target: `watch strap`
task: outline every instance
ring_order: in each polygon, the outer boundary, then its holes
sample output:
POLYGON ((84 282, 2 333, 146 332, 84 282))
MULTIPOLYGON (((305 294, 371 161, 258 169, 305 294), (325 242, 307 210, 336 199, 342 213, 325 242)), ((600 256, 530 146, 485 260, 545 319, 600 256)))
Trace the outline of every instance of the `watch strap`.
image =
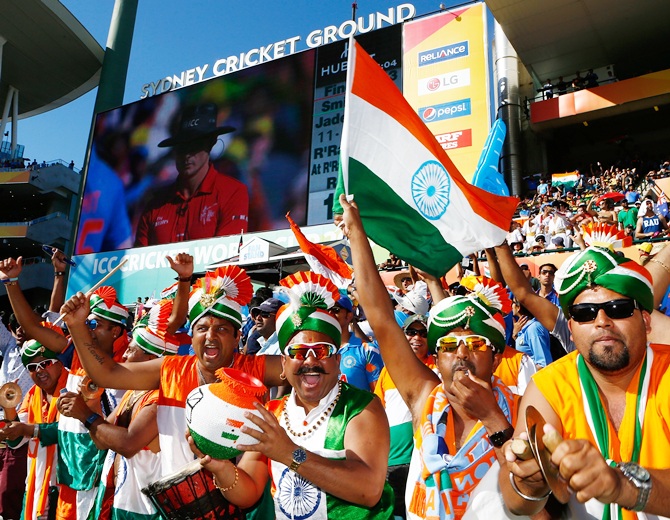
POLYGON ((490 441, 493 446, 498 448, 502 447, 507 440, 511 439, 514 433, 514 427, 510 426, 504 430, 498 431, 488 436, 490 441))

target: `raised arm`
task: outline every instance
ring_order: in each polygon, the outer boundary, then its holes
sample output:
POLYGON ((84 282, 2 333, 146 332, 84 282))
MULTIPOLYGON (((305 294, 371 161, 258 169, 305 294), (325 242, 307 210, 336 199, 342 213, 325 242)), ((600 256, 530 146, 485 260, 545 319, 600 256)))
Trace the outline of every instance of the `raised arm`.
POLYGON ((46 347, 54 352, 59 353, 67 348, 68 342, 66 338, 54 331, 42 326, 40 317, 34 312, 21 289, 18 280, 22 270, 22 256, 17 259, 10 258, 0 261, 0 280, 3 280, 14 313, 19 323, 29 337, 34 339, 46 347))
POLYGON ((90 311, 90 298, 83 293, 78 292, 65 303, 61 310, 64 315, 63 321, 67 324, 73 342, 81 362, 86 372, 97 385, 107 388, 147 390, 159 388, 160 380, 160 369, 162 361, 160 358, 154 360, 129 363, 116 363, 108 354, 97 348, 94 342, 89 327, 85 324, 90 311))
POLYGON ((66 262, 64 253, 56 248, 53 248, 53 253, 51 259, 54 270, 54 284, 53 286, 50 300, 49 311, 57 313, 65 302, 66 284, 66 279, 68 267, 68 263, 66 262))
POLYGON ((503 275, 498 262, 496 253, 493 248, 488 248, 484 250, 488 264, 491 279, 504 285, 506 285, 503 275))
POLYGON ((416 357, 400 327, 396 323, 392 307, 385 287, 379 275, 365 231, 355 204, 347 202, 346 197, 341 196, 340 201, 344 210, 344 232, 349 238, 352 250, 360 303, 365 310, 366 316, 376 336, 385 365, 398 390, 412 412, 413 417, 420 417, 421 409, 428 394, 440 382, 438 377, 416 357))
POLYGON ((190 254, 184 253, 178 253, 173 260, 170 256, 166 257, 172 269, 177 273, 178 281, 178 287, 171 315, 168 321, 167 333, 174 334, 186 321, 188 313, 188 302, 191 284, 191 279, 193 272, 193 258, 190 254))
POLYGON ((533 290, 529 282, 516 262, 508 245, 505 241, 502 245, 495 247, 495 250, 502 275, 511 291, 523 306, 535 316, 542 325, 550 331, 554 330, 558 316, 559 309, 552 303, 548 300, 536 294, 533 290))
POLYGON ((663 249, 652 258, 645 266, 652 276, 653 280, 654 298, 654 307, 658 308, 670 285, 670 248, 667 244, 663 249))

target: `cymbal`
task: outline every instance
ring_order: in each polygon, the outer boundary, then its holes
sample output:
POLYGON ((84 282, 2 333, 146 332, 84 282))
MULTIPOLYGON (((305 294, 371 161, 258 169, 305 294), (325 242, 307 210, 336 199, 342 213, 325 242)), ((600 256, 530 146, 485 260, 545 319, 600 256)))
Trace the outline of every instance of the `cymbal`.
POLYGON ((86 401, 87 400, 96 399, 100 398, 104 390, 93 382, 89 376, 85 376, 80 385, 80 392, 86 401))
POLYGON ((8 382, 3 385, 0 389, 0 407, 5 408, 14 408, 21 403, 22 397, 22 391, 18 384, 12 382, 8 382))

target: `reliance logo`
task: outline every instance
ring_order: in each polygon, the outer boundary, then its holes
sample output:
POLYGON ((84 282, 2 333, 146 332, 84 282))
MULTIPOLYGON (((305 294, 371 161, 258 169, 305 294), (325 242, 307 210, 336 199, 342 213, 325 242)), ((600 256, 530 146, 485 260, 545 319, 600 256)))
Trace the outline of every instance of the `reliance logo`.
POLYGON ((418 113, 424 122, 428 122, 437 121, 469 115, 471 114, 471 98, 461 100, 427 107, 419 108, 418 113))
POLYGON ((418 54, 418 65, 420 67, 470 55, 469 54, 469 45, 467 40, 446 46, 422 52, 418 54))

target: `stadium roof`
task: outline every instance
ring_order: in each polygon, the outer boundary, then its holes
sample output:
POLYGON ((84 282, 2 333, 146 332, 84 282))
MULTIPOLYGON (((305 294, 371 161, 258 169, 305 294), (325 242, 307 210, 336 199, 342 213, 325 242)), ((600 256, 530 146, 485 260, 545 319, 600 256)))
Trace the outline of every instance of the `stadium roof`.
POLYGON ((524 64, 534 77, 541 82, 561 76, 572 77, 576 71, 616 64, 615 74, 621 79, 668 68, 667 45, 667 28, 670 17, 670 2, 666 0, 614 0, 486 0, 487 5, 502 28, 524 64))
POLYGON ((0 75, 0 111, 6 97, 10 84, 19 90, 19 119, 42 113, 61 106, 79 97, 98 85, 104 50, 73 15, 57 0, 0 0, 0 41, 6 40, 2 52, 0 75))

